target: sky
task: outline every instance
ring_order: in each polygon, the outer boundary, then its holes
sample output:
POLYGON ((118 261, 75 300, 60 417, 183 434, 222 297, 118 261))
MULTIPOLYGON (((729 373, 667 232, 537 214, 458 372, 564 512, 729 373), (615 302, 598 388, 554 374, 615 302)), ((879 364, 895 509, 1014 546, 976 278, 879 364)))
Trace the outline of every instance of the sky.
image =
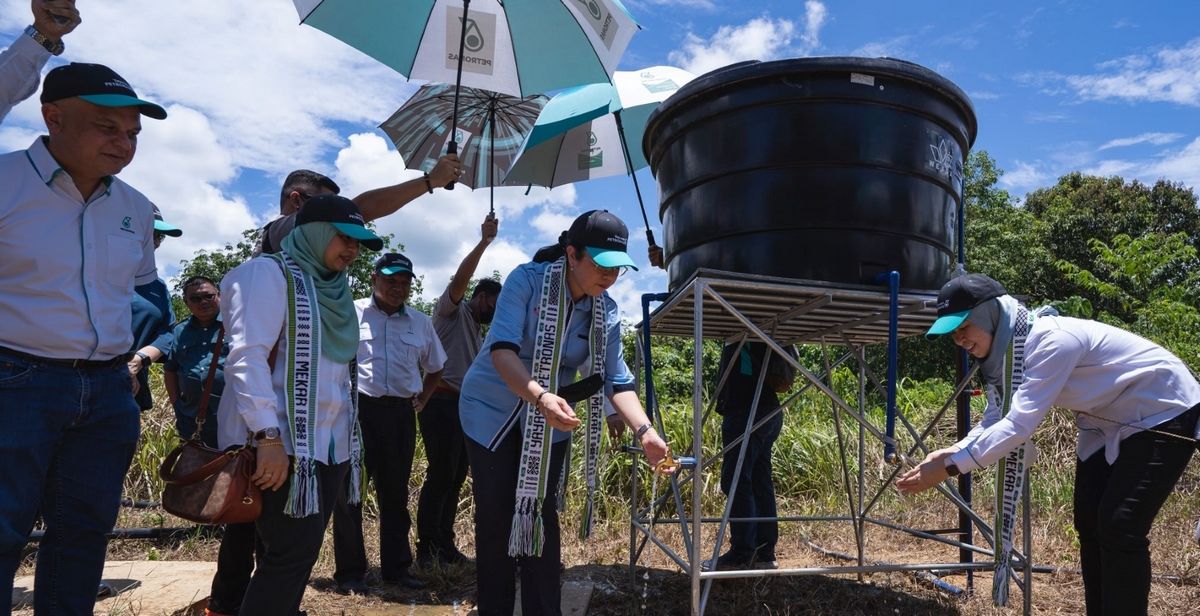
MULTIPOLYGON (((733 62, 813 56, 886 56, 923 64, 958 84, 972 99, 980 127, 974 148, 988 151, 1005 172, 1000 183, 1018 199, 1072 171, 1153 182, 1163 178, 1200 191, 1200 3, 1180 0, 1027 2, 1016 0, 1000 3, 866 0, 624 0, 641 27, 619 64, 619 71, 671 64, 699 74, 733 62)), ((172 2, 141 0, 77 0, 84 23, 66 38, 66 54, 50 62, 80 61, 105 63, 129 80, 141 95, 168 108, 167 121, 144 120, 137 157, 120 175, 161 207, 167 220, 185 230, 182 238, 170 238, 157 253, 160 273, 169 279, 196 250, 217 248, 277 215, 281 180, 294 168, 312 168, 331 176, 348 196, 415 178, 377 126, 408 98, 418 85, 322 32, 300 23, 291 0, 172 2)), ((483 258, 477 274, 506 273, 556 237, 577 214, 600 207, 617 213, 630 227, 630 252, 642 269, 622 276, 611 291, 627 317, 638 318, 641 293, 666 291, 666 273, 646 266, 644 229, 631 180, 625 175, 547 189, 500 188, 495 191, 501 234, 483 258)), ((462 188, 423 196, 377 224, 380 232, 393 234, 424 279, 426 299, 436 296, 479 237, 479 226, 488 210, 488 191, 462 188)), ((26 148, 44 129, 35 96, 16 107, 0 127, 0 152, 26 148)), ((30 0, 0 0, 0 46, 8 46, 30 21, 30 0)), ((654 176, 645 168, 637 174, 656 236, 662 243, 654 176)))

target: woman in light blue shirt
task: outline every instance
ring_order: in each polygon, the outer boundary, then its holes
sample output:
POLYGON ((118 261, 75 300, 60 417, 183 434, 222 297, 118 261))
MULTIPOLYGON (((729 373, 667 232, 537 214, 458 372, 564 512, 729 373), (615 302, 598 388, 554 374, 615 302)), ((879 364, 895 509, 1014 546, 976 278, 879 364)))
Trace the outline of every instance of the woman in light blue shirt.
POLYGON ((534 479, 522 464, 523 452, 540 450, 530 439, 542 439, 542 431, 535 426, 533 438, 526 431, 527 417, 538 427, 543 417, 547 428, 543 444, 550 449, 549 462, 540 474, 541 486, 557 485, 571 432, 582 424, 570 404, 542 383, 551 383, 552 362, 547 361, 535 370, 535 359, 557 348, 557 384, 574 381, 577 372, 595 372, 598 365, 605 395, 624 422, 632 428, 653 467, 667 456, 667 446, 650 424, 635 391, 633 376, 623 361, 618 307, 606 292, 624 268, 636 269, 626 250, 628 233, 624 223, 607 211, 590 211, 578 217, 545 259, 519 266, 508 276, 499 297, 493 322, 480 354, 474 360, 463 381, 460 410, 473 476, 476 522, 478 605, 480 616, 512 615, 515 601, 515 571, 520 563, 523 614, 560 615, 560 541, 555 497, 537 500, 543 531, 529 538, 528 524, 521 534, 519 492, 534 479), (563 281, 567 287, 559 319, 550 324, 542 316, 563 281), (594 346, 600 332, 604 335, 603 354, 594 346), (560 333, 543 337, 540 351, 538 329, 560 333), (541 543, 531 550, 521 540, 541 543))

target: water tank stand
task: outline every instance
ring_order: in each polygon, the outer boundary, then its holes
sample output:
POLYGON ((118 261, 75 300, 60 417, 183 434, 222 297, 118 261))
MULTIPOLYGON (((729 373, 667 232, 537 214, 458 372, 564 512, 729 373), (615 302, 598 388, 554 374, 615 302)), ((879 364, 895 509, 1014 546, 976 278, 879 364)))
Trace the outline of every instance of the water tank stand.
MULTIPOLYGON (((895 293, 867 287, 700 270, 686 284, 667 296, 644 297, 644 319, 639 326, 639 362, 644 364, 647 396, 654 401, 651 334, 695 339, 691 442, 686 451, 695 463, 672 477, 670 489, 655 502, 647 502, 635 476, 631 484, 631 574, 646 547, 653 545, 690 576, 691 614, 704 615, 714 580, 776 576, 910 572, 947 573, 1012 569, 1015 582, 1025 596, 1024 613, 1029 615, 1032 570, 1028 490, 1024 493, 1023 548, 1009 563, 994 563, 994 533, 991 525, 962 498, 950 480, 936 488, 960 512, 973 522, 985 542, 982 546, 958 540, 960 529, 917 529, 885 519, 875 509, 898 475, 929 452, 925 440, 970 384, 974 369, 961 377, 948 400, 924 427, 917 427, 898 408, 894 417, 903 428, 901 438, 889 434, 869 418, 865 392, 872 390, 886 396, 884 383, 868 363, 866 346, 924 332, 935 319, 935 292, 897 289, 895 293), (727 451, 740 446, 755 429, 798 401, 800 395, 814 389, 826 395, 833 409, 846 502, 846 514, 732 519, 728 499, 720 517, 703 516, 703 473, 711 472, 727 451), (793 367, 804 383, 771 412, 748 423, 743 434, 719 451, 705 452, 700 434, 713 405, 705 406, 703 339, 735 344, 758 340, 793 367), (718 556, 730 521, 769 521, 783 522, 848 523, 854 527, 857 563, 849 566, 795 567, 770 570, 701 571, 701 561, 718 556), (866 558, 865 528, 887 529, 990 558, 985 561, 873 563, 866 558), (869 481, 865 474, 864 452, 867 435, 894 449, 897 462, 883 482, 869 481), (858 400, 849 402, 831 387, 830 374, 842 365, 857 367, 858 400), (787 344, 816 344, 824 349, 824 364, 814 371, 783 351, 787 344), (857 469, 850 464, 848 439, 842 430, 843 416, 858 428, 857 469), (661 530, 651 537, 650 524, 679 526, 680 538, 663 538, 661 530), (847 351, 833 360, 827 352, 833 344, 847 351), (681 494, 691 484, 691 504, 685 504, 681 494), (662 305, 649 313, 649 302, 662 300, 662 305), (702 529, 716 523, 716 534, 702 529)), ((661 426, 663 409, 656 409, 655 421, 661 426)), ((727 375, 719 375, 718 393, 727 375)), ((736 475, 729 492, 738 490, 736 475)))

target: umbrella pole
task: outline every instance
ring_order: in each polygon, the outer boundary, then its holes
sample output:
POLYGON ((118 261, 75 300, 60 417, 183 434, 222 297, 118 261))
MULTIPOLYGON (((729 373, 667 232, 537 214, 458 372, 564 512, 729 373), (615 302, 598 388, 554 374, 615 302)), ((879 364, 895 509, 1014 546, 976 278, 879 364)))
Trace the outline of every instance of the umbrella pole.
POLYGON ((494 192, 495 178, 494 153, 495 131, 495 108, 496 102, 494 98, 491 101, 489 111, 489 137, 490 141, 489 150, 489 170, 488 174, 489 182, 489 194, 490 204, 489 217, 494 217, 494 192))
MULTIPOLYGON (((457 154, 458 149, 456 139, 457 124, 459 105, 459 96, 460 92, 465 48, 465 35, 467 27, 467 19, 470 0, 463 0, 463 13, 457 62, 457 71, 451 130, 446 154, 457 154)), ((453 190, 456 183, 452 181, 444 187, 448 190, 453 190)))
POLYGON ((640 189, 636 176, 636 172, 632 167, 632 162, 626 142, 620 111, 616 111, 614 114, 620 141, 626 165, 633 182, 639 205, 646 228, 647 238, 650 246, 655 246, 656 244, 652 230, 649 224, 647 215, 640 189))

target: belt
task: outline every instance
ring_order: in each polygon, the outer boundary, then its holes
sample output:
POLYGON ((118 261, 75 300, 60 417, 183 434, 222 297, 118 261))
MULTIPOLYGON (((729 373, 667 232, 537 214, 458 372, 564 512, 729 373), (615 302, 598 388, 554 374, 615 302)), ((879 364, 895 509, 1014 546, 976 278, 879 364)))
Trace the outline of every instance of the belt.
POLYGON ((41 357, 0 346, 0 354, 10 355, 30 362, 54 366, 72 368, 106 368, 126 364, 134 354, 130 353, 119 355, 110 359, 101 360, 79 359, 62 359, 41 357))

